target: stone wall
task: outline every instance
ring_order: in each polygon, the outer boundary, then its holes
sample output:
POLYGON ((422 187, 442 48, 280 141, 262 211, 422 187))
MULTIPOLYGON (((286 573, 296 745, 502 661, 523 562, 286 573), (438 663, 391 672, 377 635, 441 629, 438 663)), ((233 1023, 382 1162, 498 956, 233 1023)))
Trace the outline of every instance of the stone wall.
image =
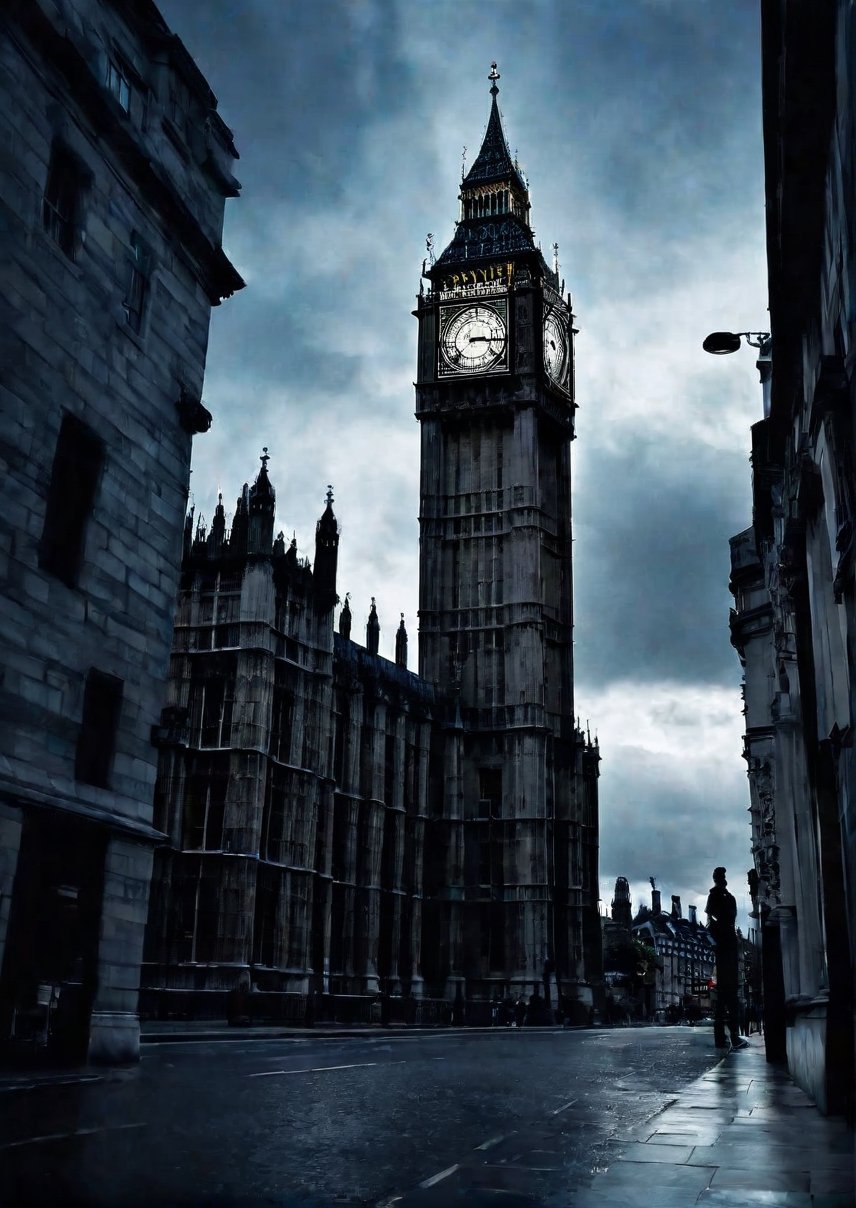
MULTIPOLYGON (((102 0, 66 0, 60 5, 33 0, 0 17, 0 450, 5 487, 0 522, 0 623, 6 644, 0 698, 0 797, 12 830, 52 811, 108 834, 103 901, 86 924, 93 949, 87 997, 94 1014, 88 1054, 94 1059, 134 1056, 137 1047, 136 1000, 150 851, 156 759, 150 736, 162 705, 179 571, 178 553, 186 503, 192 434, 211 422, 200 402, 211 306, 243 284, 219 248, 225 196, 238 193, 230 168, 236 152, 207 86, 180 43, 170 35, 152 4, 132 8, 102 0), (92 721, 88 763, 80 751, 87 708, 92 721), (89 476, 81 468, 80 449, 88 451, 89 476)), ((2 1040, 8 1039, 43 980, 78 984, 65 906, 47 930, 59 954, 49 970, 35 964, 26 975, 7 958, 2 970, 2 1040)), ((20 892, 39 868, 18 869, 14 843, 3 854, 3 901, 20 892)), ((41 897, 77 889, 44 883, 41 897)))

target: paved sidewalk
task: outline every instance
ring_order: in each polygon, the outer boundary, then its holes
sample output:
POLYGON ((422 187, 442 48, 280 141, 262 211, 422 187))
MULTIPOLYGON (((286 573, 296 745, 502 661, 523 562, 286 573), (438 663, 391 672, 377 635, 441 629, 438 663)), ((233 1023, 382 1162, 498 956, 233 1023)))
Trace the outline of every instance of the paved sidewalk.
POLYGON ((852 1208, 856 1201, 856 1166, 854 1162, 854 1136, 843 1120, 824 1117, 784 1071, 766 1063, 761 1039, 753 1036, 749 1048, 729 1053, 715 1068, 682 1091, 672 1105, 638 1129, 617 1149, 605 1172, 594 1176, 591 1187, 568 1198, 569 1208, 687 1208, 695 1204, 711 1208, 753 1208, 756 1204, 783 1208, 852 1208))

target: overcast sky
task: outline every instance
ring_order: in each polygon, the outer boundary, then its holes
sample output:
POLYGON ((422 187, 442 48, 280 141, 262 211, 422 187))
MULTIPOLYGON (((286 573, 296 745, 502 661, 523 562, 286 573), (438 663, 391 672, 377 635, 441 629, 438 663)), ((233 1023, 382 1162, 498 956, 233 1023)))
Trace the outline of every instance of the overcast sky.
POLYGON ((574 451, 576 696, 578 712, 601 739, 601 885, 608 905, 616 875, 628 876, 636 906, 654 875, 664 895, 704 905, 713 865, 726 864, 731 888, 746 909, 746 871, 751 865, 738 660, 729 643, 728 538, 751 523, 749 427, 762 413, 753 351, 717 359, 702 352, 701 341, 713 329, 756 330, 767 327, 758 13, 751 0, 319 0, 160 0, 160 7, 209 80, 240 152, 241 199, 228 201, 224 244, 248 286, 213 314, 204 398, 215 424, 194 442, 193 499, 209 519, 221 488, 229 511, 267 444, 280 526, 310 558, 327 483, 333 483, 340 527, 339 592, 351 592, 355 636, 361 640, 372 594, 378 599, 382 653, 391 658, 399 612, 405 613, 416 668, 419 434, 413 411, 417 328, 412 315, 428 231, 440 252, 452 237, 463 152, 473 162, 489 115, 488 69, 495 58, 501 73, 499 101, 508 140, 530 179, 533 227, 549 261, 554 240, 578 318, 576 353, 578 417, 574 451))

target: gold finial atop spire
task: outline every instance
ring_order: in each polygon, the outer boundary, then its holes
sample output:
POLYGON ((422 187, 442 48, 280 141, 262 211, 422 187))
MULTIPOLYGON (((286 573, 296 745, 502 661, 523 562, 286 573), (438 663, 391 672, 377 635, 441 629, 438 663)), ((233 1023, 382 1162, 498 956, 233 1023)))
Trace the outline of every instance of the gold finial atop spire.
POLYGON ((266 445, 263 449, 263 453, 260 457, 260 461, 262 462, 262 467, 267 471, 267 463, 269 459, 268 448, 266 445))
POLYGON ((495 61, 491 63, 491 70, 488 77, 492 82, 490 91, 491 95, 495 97, 498 93, 498 88, 496 82, 501 76, 497 69, 497 64, 495 61))

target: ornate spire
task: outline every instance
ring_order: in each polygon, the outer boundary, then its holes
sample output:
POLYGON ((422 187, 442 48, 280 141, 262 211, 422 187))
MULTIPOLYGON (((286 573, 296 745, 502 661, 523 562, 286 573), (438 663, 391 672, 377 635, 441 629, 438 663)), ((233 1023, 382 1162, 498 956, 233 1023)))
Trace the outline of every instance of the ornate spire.
POLYGON ((349 593, 346 593, 344 602, 339 619, 339 632, 342 637, 346 639, 350 639, 352 619, 352 616, 349 604, 349 593))
POLYGON ((379 650, 379 637, 380 629, 376 606, 375 597, 372 597, 370 610, 366 630, 366 648, 369 654, 377 655, 379 650))
POLYGON ((266 446, 260 458, 261 466, 256 479, 249 493, 249 523, 247 549, 249 553, 258 553, 269 554, 272 548, 275 505, 275 492, 268 476, 267 467, 269 457, 266 446))
POLYGON ((474 262, 503 258, 521 252, 537 252, 529 222, 529 195, 527 183, 508 147, 497 102, 499 73, 494 62, 488 77, 491 81, 491 108, 486 131, 478 154, 462 180, 460 195, 460 218, 452 241, 439 258, 427 271, 431 277, 462 265, 469 269, 474 262))
POLYGON ((522 190, 526 191, 526 185, 510 153, 505 136, 497 102, 498 88, 495 81, 501 77, 496 69, 496 63, 492 63, 489 78, 492 82, 490 92, 492 97, 491 110, 486 132, 479 152, 464 180, 464 186, 509 178, 513 178, 522 190))
POLYGON ((317 605, 324 612, 331 611, 338 599, 336 592, 337 554, 339 540, 338 525, 332 508, 333 498, 332 486, 328 485, 326 496, 326 508, 316 525, 315 558, 313 574, 317 605))
POLYGON ((404 614, 402 611, 399 628, 396 633, 395 650, 395 662, 399 667, 406 668, 407 664, 407 651, 408 639, 404 621, 404 614))
POLYGON ((335 539, 338 543, 338 527, 332 507, 334 501, 332 485, 328 485, 326 495, 326 507, 316 526, 316 544, 319 537, 327 541, 335 539))
POLYGON ((272 514, 275 502, 275 492, 268 475, 267 466, 269 455, 266 447, 264 447, 260 460, 262 464, 254 484, 250 491, 249 509, 251 513, 262 511, 268 511, 272 514))
POLYGON ((226 526, 222 492, 218 493, 218 503, 214 513, 208 539, 209 551, 213 554, 217 552, 222 548, 224 540, 226 526))
POLYGON ((185 520, 183 546, 183 556, 188 557, 190 553, 193 541, 193 530, 195 510, 195 505, 192 505, 187 514, 185 520))
POLYGON ((249 486, 245 483, 241 493, 236 502, 236 507, 232 523, 229 542, 230 552, 235 553, 245 553, 247 548, 247 541, 249 524, 248 515, 249 486))

